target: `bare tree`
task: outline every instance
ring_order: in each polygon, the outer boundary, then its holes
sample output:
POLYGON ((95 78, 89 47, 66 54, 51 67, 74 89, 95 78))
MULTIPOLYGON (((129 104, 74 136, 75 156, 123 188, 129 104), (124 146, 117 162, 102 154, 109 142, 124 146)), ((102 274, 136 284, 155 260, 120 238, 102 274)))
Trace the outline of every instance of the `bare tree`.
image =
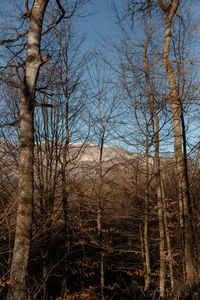
POLYGON ((108 75, 109 72, 106 66, 96 54, 94 61, 95 61, 93 70, 89 70, 90 79, 92 84, 91 92, 94 98, 94 108, 95 108, 92 112, 93 117, 92 118, 94 123, 92 129, 94 132, 94 139, 98 141, 99 153, 97 160, 95 189, 94 198, 96 202, 97 212, 96 220, 97 226, 97 235, 99 240, 100 246, 102 249, 100 252, 100 283, 101 299, 104 300, 105 298, 104 292, 105 286, 105 252, 103 251, 104 245, 103 229, 104 209, 104 198, 103 194, 105 177, 109 171, 109 165, 105 170, 103 156, 105 143, 107 138, 111 135, 112 128, 116 117, 116 111, 119 104, 117 100, 117 95, 111 95, 109 100, 108 97, 108 88, 113 86, 108 75))
POLYGON ((33 183, 33 160, 34 138, 34 127, 33 129, 35 88, 40 67, 49 59, 48 55, 43 57, 40 56, 40 43, 42 31, 42 25, 45 11, 48 1, 34 1, 34 2, 30 15, 30 22, 28 34, 27 49, 26 68, 20 101, 20 135, 19 158, 19 197, 17 219, 15 242, 11 268, 10 277, 14 280, 14 284, 10 286, 8 297, 8 299, 26 299, 26 276, 30 244, 30 238, 32 222, 33 183))
MULTIPOLYGON (((176 84, 176 80, 173 68, 169 58, 170 52, 170 45, 172 33, 172 25, 176 17, 178 10, 179 4, 179 0, 169 1, 168 5, 164 4, 162 0, 159 0, 158 3, 161 9, 165 14, 165 35, 163 43, 163 63, 165 68, 168 75, 169 86, 170 90, 170 103, 173 113, 173 120, 174 142, 174 149, 176 160, 177 170, 179 189, 179 202, 183 204, 183 224, 184 240, 184 244, 186 275, 186 282, 188 286, 192 286, 198 284, 198 268, 196 264, 195 257, 195 253, 193 245, 193 241, 192 216, 190 194, 189 190, 187 169, 185 166, 185 161, 184 156, 182 150, 182 143, 181 120, 181 101, 178 89, 176 84)), ((182 117, 183 120, 183 114, 182 117)))
MULTIPOLYGON (((17 218, 16 232, 14 249, 11 268, 10 276, 15 283, 9 287, 8 299, 27 299, 26 282, 26 276, 29 253, 32 219, 33 187, 33 160, 34 138, 34 117, 35 95, 36 85, 39 72, 42 65, 48 61, 50 55, 40 56, 40 48, 42 32, 42 28, 45 11, 49 0, 37 0, 33 2, 31 10, 28 7, 28 1, 25 2, 26 13, 26 17, 30 19, 29 25, 29 29, 23 33, 18 35, 14 38, 6 40, 2 40, 1 44, 16 42, 17 41, 27 34, 27 48, 25 70, 21 91, 20 104, 20 132, 19 155, 19 196, 17 218)), ((65 13, 59 1, 57 0, 57 4, 62 13, 57 21, 51 24, 46 31, 48 31, 61 21, 65 13)))

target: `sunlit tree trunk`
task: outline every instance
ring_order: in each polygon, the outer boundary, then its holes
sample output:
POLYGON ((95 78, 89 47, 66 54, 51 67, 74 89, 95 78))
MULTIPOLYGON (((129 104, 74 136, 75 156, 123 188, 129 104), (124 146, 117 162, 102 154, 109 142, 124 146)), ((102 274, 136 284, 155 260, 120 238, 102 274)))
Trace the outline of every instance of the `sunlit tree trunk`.
POLYGON ((18 299, 23 300, 27 299, 26 290, 26 278, 30 244, 32 219, 33 186, 33 160, 34 138, 34 106, 35 88, 40 67, 49 57, 40 57, 40 44, 42 29, 43 19, 48 0, 35 0, 31 11, 27 45, 26 69, 24 77, 20 100, 20 131, 19 154, 19 193, 16 230, 14 249, 10 273, 10 277, 14 282, 9 288, 7 299, 17 300, 18 299))
POLYGON ((156 188, 158 208, 159 231, 160 239, 159 243, 160 257, 160 274, 159 289, 160 297, 164 299, 165 291, 165 238, 164 221, 163 206, 163 202, 161 182, 160 160, 159 149, 159 118, 156 112, 155 107, 155 101, 149 73, 149 68, 147 58, 147 49, 152 37, 151 28, 151 1, 147 0, 148 8, 148 36, 144 48, 144 69, 150 105, 151 119, 151 125, 153 130, 155 150, 156 174, 156 188))
POLYGON ((148 132, 148 127, 146 131, 146 135, 147 133, 146 140, 146 177, 145 196, 145 208, 144 227, 144 244, 145 256, 144 254, 145 260, 145 270, 144 279, 145 283, 144 290, 145 292, 148 291, 150 283, 150 279, 151 269, 150 262, 149 243, 149 189, 150 185, 149 174, 149 151, 148 132))
POLYGON ((170 97, 170 104, 172 109, 173 115, 174 148, 176 163, 178 180, 179 192, 179 203, 182 196, 183 206, 183 220, 184 250, 185 258, 186 280, 186 284, 189 286, 197 285, 198 281, 197 266, 195 260, 195 254, 192 235, 192 221, 191 206, 189 194, 189 188, 187 178, 187 170, 184 165, 184 158, 182 150, 181 120, 180 118, 181 114, 180 102, 181 102, 180 96, 177 88, 176 83, 174 71, 169 59, 172 24, 176 14, 179 4, 179 0, 170 1, 170 3, 167 7, 163 4, 162 0, 157 0, 162 10, 165 14, 165 36, 163 44, 163 63, 168 75, 169 86, 171 94, 170 97))

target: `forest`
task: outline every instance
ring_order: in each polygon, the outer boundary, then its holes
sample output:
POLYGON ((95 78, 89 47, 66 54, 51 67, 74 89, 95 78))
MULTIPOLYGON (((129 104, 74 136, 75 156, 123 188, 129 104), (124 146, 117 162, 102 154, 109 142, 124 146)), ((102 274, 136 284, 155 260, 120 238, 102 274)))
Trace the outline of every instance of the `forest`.
POLYGON ((195 0, 11 0, 2 0, 0 4, 0 228, 0 299, 5 300, 107 300, 165 300, 200 300, 200 189, 199 185, 200 175, 199 111, 200 83, 199 75, 200 65, 199 55, 200 25, 199 15, 200 3, 195 0), (90 31, 98 17, 99 9, 106 9, 100 12, 102 31, 95 33, 96 44, 91 42, 90 31))

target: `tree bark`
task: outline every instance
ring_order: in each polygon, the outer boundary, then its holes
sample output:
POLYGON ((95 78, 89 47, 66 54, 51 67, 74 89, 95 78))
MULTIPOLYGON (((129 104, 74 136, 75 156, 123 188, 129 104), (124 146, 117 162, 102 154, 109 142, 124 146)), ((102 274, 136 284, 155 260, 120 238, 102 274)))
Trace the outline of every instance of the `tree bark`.
POLYGON ((66 241, 67 253, 68 255, 70 251, 69 238, 69 223, 68 218, 69 220, 68 203, 68 198, 67 183, 66 176, 67 178, 66 170, 68 163, 67 156, 69 148, 69 137, 70 139, 69 132, 69 99, 68 72, 68 54, 66 49, 66 58, 65 56, 66 62, 65 83, 65 89, 64 87, 65 97, 65 140, 62 153, 63 160, 62 161, 62 197, 63 209, 64 217, 65 235, 66 241))
POLYGON ((152 37, 151 28, 151 0, 147 0, 148 8, 148 36, 144 48, 144 69, 145 77, 150 105, 151 119, 151 125, 153 130, 155 149, 156 173, 156 188, 158 208, 159 231, 160 241, 159 239, 160 261, 160 276, 159 289, 160 297, 164 299, 165 291, 165 243, 164 239, 165 235, 164 225, 163 202, 162 192, 161 179, 160 163, 159 144, 159 118, 155 108, 155 100, 150 77, 149 72, 149 68, 147 60, 147 49, 152 37))
POLYGON ((184 158, 182 150, 181 120, 180 119, 181 113, 181 109, 180 107, 181 101, 176 84, 175 76, 174 71, 169 58, 171 35, 172 27, 172 23, 175 17, 179 4, 179 0, 170 1, 170 4, 166 7, 162 2, 162 0, 157 0, 162 10, 165 14, 165 36, 163 44, 163 63, 168 75, 169 86, 171 94, 170 103, 172 109, 173 115, 174 148, 176 163, 178 180, 179 192, 179 203, 182 199, 183 203, 183 209, 184 249, 185 258, 186 278, 186 284, 191 287, 192 286, 198 284, 198 275, 197 268, 195 260, 195 254, 193 246, 192 231, 192 225, 191 220, 192 218, 190 206, 189 188, 188 184, 186 171, 184 164, 184 158))
POLYGON ((166 203, 168 199, 165 198, 165 196, 164 187, 163 182, 161 177, 161 183, 162 193, 164 209, 164 223, 166 239, 167 247, 168 260, 169 266, 169 270, 170 280, 172 295, 174 291, 174 277, 173 262, 171 246, 170 237, 168 226, 167 214, 167 210, 166 203))
POLYGON ((150 262, 149 243, 149 187, 150 183, 149 176, 149 151, 148 132, 148 127, 146 131, 147 132, 146 141, 146 155, 145 153, 146 159, 146 173, 147 171, 146 177, 145 196, 145 208, 144 227, 144 240, 145 260, 145 272, 144 279, 145 283, 144 290, 145 292, 148 291, 150 285, 151 277, 150 279, 151 269, 150 262))
MULTIPOLYGON (((97 200, 98 201, 97 208, 97 227, 98 235, 101 245, 102 243, 102 208, 101 197, 103 181, 102 167, 103 159, 103 150, 105 134, 105 128, 103 125, 102 120, 101 123, 103 130, 100 147, 99 167, 99 182, 97 200)), ((103 300, 105 299, 104 294, 104 253, 102 250, 100 253, 100 282, 101 296, 101 300, 103 300)))
POLYGON ((20 100, 20 131, 19 154, 19 193, 16 230, 15 239, 10 275, 11 281, 13 281, 9 288, 7 299, 12 300, 21 299, 19 300, 27 299, 26 282, 27 267, 28 263, 30 243, 31 236, 32 216, 33 188, 33 160, 34 138, 34 106, 35 88, 40 67, 49 57, 40 58, 40 44, 42 29, 43 19, 48 0, 35 0, 31 12, 28 34, 27 48, 26 67, 20 100))

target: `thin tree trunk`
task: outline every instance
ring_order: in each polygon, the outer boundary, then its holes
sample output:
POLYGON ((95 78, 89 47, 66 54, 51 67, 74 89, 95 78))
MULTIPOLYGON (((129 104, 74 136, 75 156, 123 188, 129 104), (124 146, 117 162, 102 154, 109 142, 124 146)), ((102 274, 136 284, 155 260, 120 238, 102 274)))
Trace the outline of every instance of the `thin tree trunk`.
POLYGON ((161 179, 162 193, 163 197, 164 213, 164 223, 165 231, 167 246, 168 259, 169 267, 170 280, 172 295, 174 291, 174 277, 173 266, 172 255, 170 239, 169 230, 168 228, 167 215, 166 201, 167 201, 165 197, 163 184, 162 177, 161 179))
MULTIPOLYGON (((99 238, 101 244, 102 242, 102 209, 101 196, 103 180, 102 168, 103 156, 104 137, 105 133, 105 128, 103 125, 103 130, 100 147, 99 169, 99 183, 98 192, 97 199, 98 197, 97 212, 97 226, 98 236, 99 238)), ((103 300, 105 299, 104 294, 104 254, 101 250, 100 255, 100 282, 101 296, 101 300, 103 300)))
MULTIPOLYGON (((144 228, 144 240, 145 260, 145 272, 144 279, 145 283, 144 290, 145 292, 148 291, 150 283, 151 278, 150 280, 151 269, 150 264, 149 245, 149 183, 149 154, 148 147, 149 149, 148 140, 148 136, 146 138, 146 173, 147 171, 146 178, 145 197, 145 209, 144 228)), ((147 129, 147 133, 148 135, 148 130, 147 129)))
POLYGON ((147 84, 148 96, 150 101, 151 121, 151 125, 153 130, 155 146, 156 170, 156 183, 157 187, 156 188, 158 208, 159 231, 160 239, 159 243, 160 257, 160 276, 159 289, 160 297, 164 299, 165 291, 165 257, 164 226, 163 203, 162 193, 161 180, 160 166, 159 147, 159 118, 155 110, 155 101, 149 73, 149 68, 147 60, 147 49, 152 37, 151 28, 151 0, 147 0, 148 8, 148 37, 145 43, 144 50, 144 68, 146 83, 147 84), (156 121, 156 126, 154 125, 156 121))
POLYGON ((160 295, 161 299, 164 299, 165 293, 165 237, 164 222, 163 201, 162 191, 161 182, 160 166, 159 147, 159 120, 157 114, 156 117, 156 124, 155 145, 155 149, 156 163, 157 191, 158 211, 159 224, 159 228, 160 240, 159 244, 160 252, 160 295))
POLYGON ((15 241, 11 267, 10 276, 11 280, 15 282, 9 286, 9 288, 7 299, 12 300, 27 300, 26 281, 27 269, 31 236, 32 216, 33 188, 33 160, 34 138, 34 107, 35 87, 40 67, 47 59, 47 57, 41 58, 40 53, 40 44, 43 19, 48 0, 35 0, 31 12, 28 36, 27 46, 26 69, 24 77, 24 82, 22 88, 20 100, 20 132, 19 155, 19 193, 16 228, 15 241))
MULTIPOLYGON (((143 265, 144 273, 144 281, 145 285, 144 287, 144 291, 146 291, 149 289, 145 289, 146 285, 146 276, 145 278, 147 271, 145 258, 144 247, 144 240, 143 227, 145 226, 142 226, 140 220, 138 224, 139 226, 140 237, 141 247, 141 252, 143 265)), ((144 223, 143 221, 142 223, 144 223)))
POLYGON ((163 216, 163 212, 161 198, 160 189, 158 186, 159 191, 159 193, 157 189, 158 205, 158 210, 159 228, 160 239, 159 243, 160 259, 160 272, 159 291, 161 299, 164 299, 165 291, 165 250, 164 235, 164 231, 163 216))
POLYGON ((100 256, 101 268, 100 275, 101 279, 100 277, 101 287, 101 300, 104 300, 105 299, 104 294, 105 279, 103 278, 105 278, 104 269, 104 253, 102 252, 101 251, 100 256))
MULTIPOLYGON (((102 197, 101 192, 102 194, 103 178, 103 172, 102 168, 103 160, 103 150, 105 137, 106 127, 103 122, 101 107, 101 90, 98 82, 98 100, 99 116, 100 124, 102 128, 101 139, 100 143, 99 164, 98 176, 97 199, 97 227, 98 237, 101 245, 103 244, 102 229, 102 201, 102 197)), ((105 254, 102 250, 100 253, 100 284, 101 296, 101 300, 105 299, 104 293, 105 285, 104 280, 105 282, 105 277, 104 270, 105 266, 104 259, 105 254)), ((107 123, 109 117, 106 122, 107 123)))
POLYGON ((68 220, 69 216, 68 207, 68 200, 67 183, 66 176, 67 178, 66 169, 68 164, 67 157, 69 145, 69 97, 68 76, 68 61, 67 50, 66 52, 66 58, 65 56, 66 62, 65 83, 65 134, 65 142, 63 147, 62 156, 63 157, 62 164, 62 198, 63 208, 64 218, 65 234, 67 249, 67 251, 68 255, 70 251, 69 238, 69 224, 68 220))
POLYGON ((62 201, 63 207, 64 223, 65 241, 67 250, 67 254, 69 254, 70 250, 69 237, 69 224, 68 220, 69 216, 68 203, 68 195, 67 188, 66 171, 66 165, 67 167, 66 156, 65 147, 64 145, 63 154, 62 171, 62 201))
MULTIPOLYGON (((68 89, 69 91, 68 82, 68 62, 67 49, 66 51, 66 58, 65 56, 66 62, 65 83, 64 91, 65 95, 65 116, 64 120, 65 124, 65 128, 64 143, 62 151, 62 168, 61 172, 62 180, 62 197, 63 213, 64 223, 65 243, 65 251, 66 256, 69 255, 70 251, 69 229, 69 213, 68 200, 69 194, 67 188, 67 170, 68 160, 69 140, 69 96, 68 89)), ((66 287, 66 279, 67 277, 66 268, 65 266, 65 271, 63 283, 66 287)))

